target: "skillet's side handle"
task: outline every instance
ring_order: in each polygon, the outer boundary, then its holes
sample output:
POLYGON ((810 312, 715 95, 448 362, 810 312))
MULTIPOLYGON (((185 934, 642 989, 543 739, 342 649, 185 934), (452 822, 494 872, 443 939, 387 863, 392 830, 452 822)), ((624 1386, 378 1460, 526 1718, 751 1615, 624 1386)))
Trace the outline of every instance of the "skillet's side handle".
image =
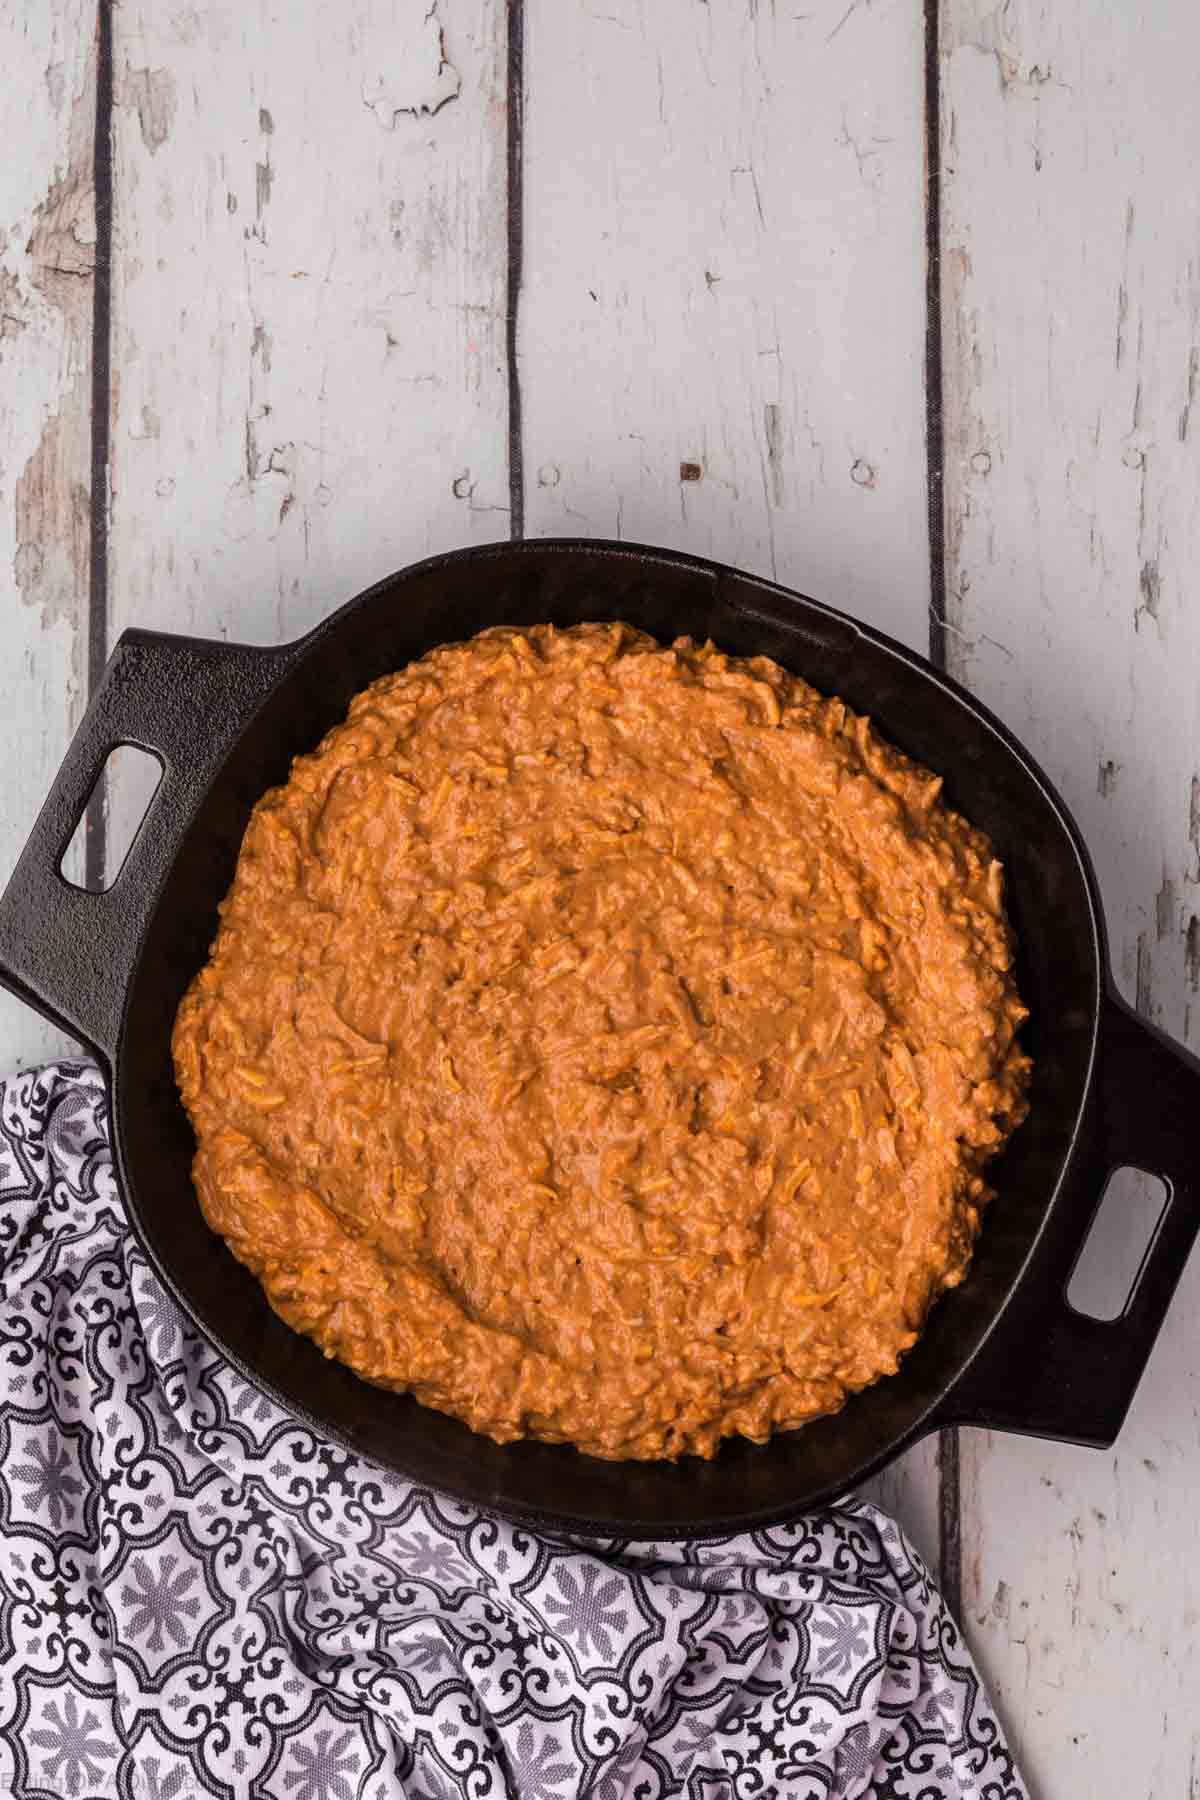
POLYGON ((941 1409, 936 1423, 968 1423, 1104 1447, 1116 1441, 1200 1229, 1200 1062, 1109 992, 1102 1007, 1097 1089, 1091 1123, 1102 1147, 1094 1165, 1093 1190, 1059 1223, 1052 1221, 1036 1254, 1039 1276, 1023 1288, 941 1409), (1122 1313, 1110 1321, 1080 1314, 1066 1302, 1066 1289, 1092 1224, 1109 1173, 1126 1164, 1160 1177, 1168 1190, 1165 1206, 1122 1313))
POLYGON ((115 1050, 124 995, 145 921, 190 817, 229 748, 279 676, 290 652, 239 646, 130 629, 118 641, 0 902, 0 982, 109 1060, 115 1050), (145 750, 162 766, 162 777, 116 879, 103 893, 81 890, 62 876, 60 864, 110 752, 125 744, 145 750))

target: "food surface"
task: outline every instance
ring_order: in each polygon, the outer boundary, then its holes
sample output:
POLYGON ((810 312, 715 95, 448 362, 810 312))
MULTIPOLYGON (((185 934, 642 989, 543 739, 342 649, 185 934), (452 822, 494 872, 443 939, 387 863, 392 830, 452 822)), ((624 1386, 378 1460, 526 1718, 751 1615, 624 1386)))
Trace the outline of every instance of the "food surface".
POLYGON ((743 661, 683 638, 669 649, 621 625, 492 630, 376 682, 252 814, 212 955, 181 1004, 173 1040, 178 1079, 199 1142, 194 1176, 206 1220, 259 1279, 278 1314, 371 1382, 406 1391, 501 1441, 532 1435, 613 1459, 711 1455, 725 1434, 761 1439, 824 1413, 898 1365, 938 1295, 964 1277, 988 1192, 982 1170, 1023 1117, 1029 1066, 1014 1037, 1025 1014, 1014 985, 1000 869, 986 840, 939 800, 940 780, 881 741, 869 723, 763 658, 743 661))

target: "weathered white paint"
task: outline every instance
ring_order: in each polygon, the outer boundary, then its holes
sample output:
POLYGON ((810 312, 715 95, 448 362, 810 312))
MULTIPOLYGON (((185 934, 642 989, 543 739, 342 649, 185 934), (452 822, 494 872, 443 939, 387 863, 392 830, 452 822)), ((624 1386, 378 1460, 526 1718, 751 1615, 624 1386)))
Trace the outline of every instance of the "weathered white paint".
POLYGON ((111 581, 111 635, 131 622, 267 643, 293 636, 374 580, 436 549, 509 534, 506 438, 504 8, 499 0, 357 0, 321 13, 253 0, 213 0, 200 8, 123 4, 115 13, 116 161, 111 581))
MULTIPOLYGON (((527 0, 524 253, 520 337, 528 533, 608 536, 683 547, 763 573, 855 612, 921 648, 927 647, 928 572, 923 421, 923 244, 922 27, 919 9, 899 0, 863 7, 818 0, 799 10, 751 0, 748 7, 680 0, 527 0)), ((875 1487, 884 1503, 896 1506, 928 1554, 937 1547, 935 1449, 925 1445, 875 1487)))
MULTIPOLYGON (((92 186, 94 95, 91 6, 75 0, 31 8, 20 0, 0 0, 0 228, 0 609, 0 762, 6 774, 0 818, 0 883, 6 881, 81 712, 85 678, 89 561, 91 313, 95 237, 92 186)), ((25 1066, 74 1046, 21 1003, 0 991, 0 1066, 25 1066)))
POLYGON ((526 217, 520 341, 530 534, 582 532, 686 547, 768 574, 865 617, 924 648, 928 592, 923 414, 923 192, 921 18, 905 0, 849 8, 843 0, 813 0, 807 8, 628 0, 529 0, 527 12, 526 217))
MULTIPOLYGON (((1016 729, 1064 790, 1096 858, 1121 988, 1170 1032, 1200 1042, 1200 704, 1200 615, 1193 601, 1200 542, 1200 215, 1200 104, 1193 75, 1200 50, 1200 16, 1190 6, 1110 6, 1103 0, 942 0, 949 635, 954 667, 1016 729)), ((1015 1438, 964 1435, 965 1614, 1018 1749, 1041 1795, 1182 1796, 1200 1791, 1200 1522, 1200 1345, 1194 1327, 1200 1292, 1200 1262, 1189 1271, 1116 1453, 1103 1455, 1015 1438)))

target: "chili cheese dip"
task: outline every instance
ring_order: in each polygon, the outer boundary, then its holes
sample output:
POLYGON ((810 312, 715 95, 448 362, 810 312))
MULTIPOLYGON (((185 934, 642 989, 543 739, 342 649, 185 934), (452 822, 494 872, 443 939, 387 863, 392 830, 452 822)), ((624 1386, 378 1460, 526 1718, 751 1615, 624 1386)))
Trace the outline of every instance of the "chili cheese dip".
POLYGON ((428 655, 356 696, 347 718, 254 808, 211 956, 181 1005, 172 1041, 179 1083, 198 1141, 194 1180, 206 1220, 261 1283, 277 1314, 370 1382, 412 1394, 495 1439, 563 1440, 601 1458, 709 1457, 728 1433, 758 1440, 840 1407, 846 1395, 895 1370, 940 1292, 964 1279, 988 1191, 983 1170, 1023 1117, 1028 1076, 999 867, 985 838, 940 801, 940 780, 884 743, 868 722, 764 658, 741 660, 683 638, 669 648, 619 624, 494 630, 428 655))

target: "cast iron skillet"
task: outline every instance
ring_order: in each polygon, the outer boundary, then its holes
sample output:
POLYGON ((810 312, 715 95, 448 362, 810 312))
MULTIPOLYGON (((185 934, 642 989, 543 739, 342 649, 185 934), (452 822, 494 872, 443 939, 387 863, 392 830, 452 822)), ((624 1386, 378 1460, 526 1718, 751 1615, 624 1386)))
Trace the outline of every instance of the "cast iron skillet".
POLYGON ((110 1078, 116 1158, 134 1225, 158 1274, 205 1334, 296 1417, 404 1475, 471 1502, 555 1527, 667 1537, 711 1534, 773 1522, 850 1488, 927 1431, 961 1421, 1106 1446, 1117 1436, 1200 1223, 1200 1064, 1132 1014, 1114 994, 1094 876, 1073 821, 1040 770, 988 711, 917 656, 827 607, 712 563, 656 550, 597 542, 548 541, 474 549, 431 559, 370 588, 298 642, 269 650, 129 630, 120 640, 0 905, 0 980, 95 1048, 110 1078), (997 1190, 967 1282, 940 1302, 900 1373, 850 1400, 842 1412, 760 1446, 730 1442, 710 1464, 611 1464, 543 1444, 497 1446, 450 1419, 364 1384, 278 1321, 251 1278, 203 1223, 189 1180, 192 1138, 174 1086, 168 1040, 180 995, 205 957, 251 806, 342 714, 355 691, 435 646, 497 623, 571 622, 620 618, 666 639, 688 632, 742 655, 764 653, 873 718, 896 745, 945 776, 948 799, 990 835, 1005 865, 1034 1072, 1030 1115, 994 1172, 997 1190), (1171 1197, 1125 1313, 1110 1323, 1081 1316, 1066 1304, 1065 1289, 1110 1169, 1132 1162, 1164 1177, 1171 1197), (100 896, 66 884, 59 864, 106 756, 122 743, 143 747, 162 763, 162 782, 113 887, 100 896))

